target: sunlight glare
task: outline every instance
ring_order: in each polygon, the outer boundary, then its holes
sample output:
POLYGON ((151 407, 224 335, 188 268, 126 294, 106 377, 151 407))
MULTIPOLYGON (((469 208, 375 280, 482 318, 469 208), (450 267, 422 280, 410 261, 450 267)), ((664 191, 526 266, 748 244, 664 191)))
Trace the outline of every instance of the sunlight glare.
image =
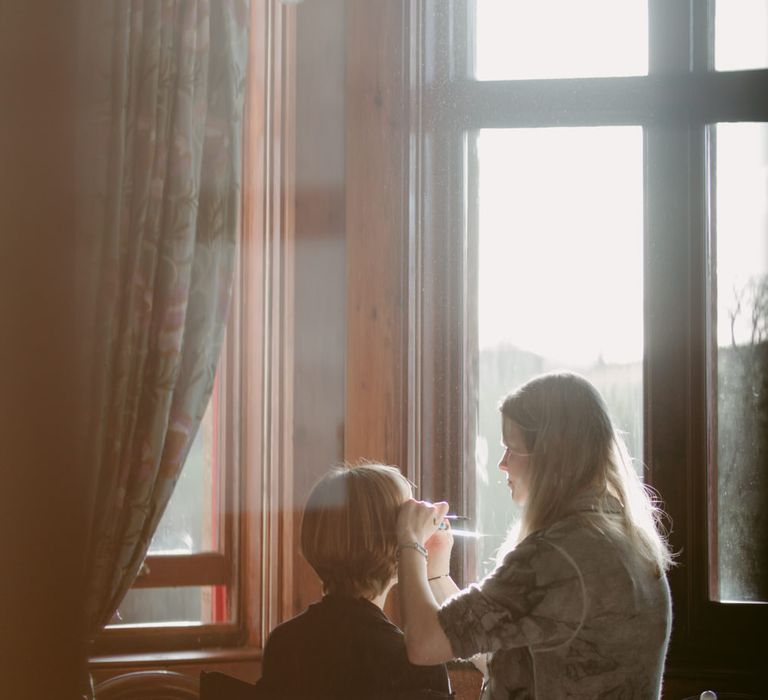
POLYGON ((625 363, 641 360, 643 349, 643 267, 642 132, 640 127, 600 127, 497 130, 482 130, 478 140, 480 177, 479 346, 483 348, 509 344, 553 360, 575 365, 589 365, 599 361, 625 363))
POLYGON ((578 0, 476 0, 476 78, 482 80, 499 80, 646 75, 648 71, 648 15, 647 0, 578 0))
POLYGON ((768 0, 728 0, 717 2, 715 12, 715 69, 721 71, 744 70, 768 67, 768 0))

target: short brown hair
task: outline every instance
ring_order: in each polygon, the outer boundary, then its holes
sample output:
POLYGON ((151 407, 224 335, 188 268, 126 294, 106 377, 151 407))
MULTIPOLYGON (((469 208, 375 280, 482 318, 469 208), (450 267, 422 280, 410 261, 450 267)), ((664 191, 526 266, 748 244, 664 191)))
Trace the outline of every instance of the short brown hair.
POLYGON ((301 552, 322 581, 324 592, 351 597, 373 597, 380 594, 395 574, 397 541, 396 524, 399 507, 410 496, 410 484, 396 467, 364 463, 332 468, 313 488, 306 503, 301 526, 301 552))

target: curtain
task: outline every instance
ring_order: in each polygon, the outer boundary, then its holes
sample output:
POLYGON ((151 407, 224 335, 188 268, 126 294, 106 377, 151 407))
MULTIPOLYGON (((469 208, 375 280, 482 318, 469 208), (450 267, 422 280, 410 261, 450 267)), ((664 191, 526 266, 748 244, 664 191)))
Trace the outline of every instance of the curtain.
POLYGON ((81 0, 79 17, 80 47, 78 83, 84 108, 80 135, 82 204, 79 223, 78 276, 82 339, 85 455, 91 478, 87 579, 86 629, 91 640, 110 619, 137 574, 175 484, 211 394, 231 293, 241 190, 243 107, 247 54, 248 0, 81 0))

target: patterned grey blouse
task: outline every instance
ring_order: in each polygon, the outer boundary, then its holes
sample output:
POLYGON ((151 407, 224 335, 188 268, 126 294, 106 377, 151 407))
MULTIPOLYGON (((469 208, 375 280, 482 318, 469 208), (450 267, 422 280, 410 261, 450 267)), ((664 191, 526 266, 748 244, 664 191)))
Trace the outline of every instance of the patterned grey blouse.
POLYGON ((547 530, 535 533, 523 540, 489 576, 446 601, 437 615, 458 659, 489 651, 489 675, 484 684, 481 700, 540 700, 577 699, 655 700, 660 697, 663 668, 671 626, 671 601, 666 577, 658 577, 621 539, 588 526, 580 514, 572 514, 547 530))

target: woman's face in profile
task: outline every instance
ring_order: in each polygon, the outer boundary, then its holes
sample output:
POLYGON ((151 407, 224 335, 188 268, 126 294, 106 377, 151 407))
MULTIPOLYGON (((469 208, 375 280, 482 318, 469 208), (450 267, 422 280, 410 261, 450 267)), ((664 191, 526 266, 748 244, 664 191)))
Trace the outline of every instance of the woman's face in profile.
POLYGON ((522 429, 513 421, 504 417, 502 424, 502 445, 504 449, 504 453, 498 466, 503 471, 507 473, 507 484, 513 500, 519 505, 523 505, 527 502, 530 472, 530 456, 527 450, 522 429))

